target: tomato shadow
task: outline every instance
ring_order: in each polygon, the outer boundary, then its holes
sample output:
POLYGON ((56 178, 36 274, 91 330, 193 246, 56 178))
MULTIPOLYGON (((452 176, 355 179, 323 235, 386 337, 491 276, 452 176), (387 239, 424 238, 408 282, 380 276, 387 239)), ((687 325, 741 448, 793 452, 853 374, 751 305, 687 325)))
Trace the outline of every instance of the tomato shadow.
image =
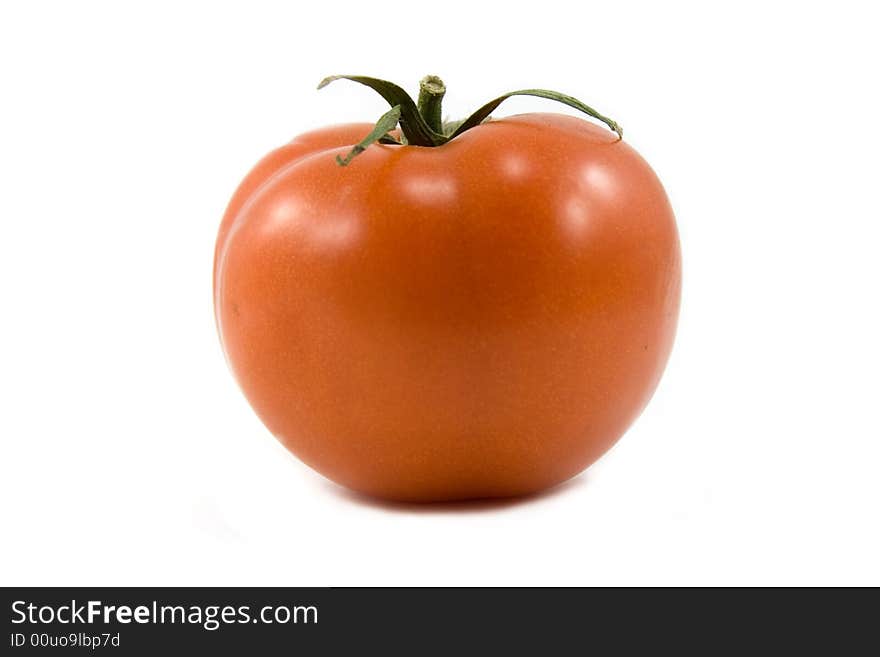
POLYGON ((462 501, 420 503, 387 501, 365 495, 342 487, 326 480, 325 485, 331 493, 348 502, 363 507, 398 513, 423 514, 459 514, 493 512, 525 507, 570 493, 589 484, 586 472, 575 477, 544 491, 523 496, 466 500, 462 501))

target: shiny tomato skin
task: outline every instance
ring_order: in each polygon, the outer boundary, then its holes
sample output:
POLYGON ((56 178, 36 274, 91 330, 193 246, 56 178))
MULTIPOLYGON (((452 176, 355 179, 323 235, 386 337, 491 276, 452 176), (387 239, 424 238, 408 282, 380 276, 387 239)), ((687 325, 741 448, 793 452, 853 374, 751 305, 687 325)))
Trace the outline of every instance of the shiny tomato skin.
POLYGON ((661 184, 644 159, 611 132, 577 118, 554 114, 527 114, 484 123, 440 147, 373 145, 343 168, 334 161, 371 129, 365 124, 341 126, 305 135, 267 157, 245 180, 231 203, 218 237, 215 264, 215 308, 221 340, 230 366, 251 405, 271 432, 299 458, 335 482, 372 496, 403 501, 435 501, 522 495, 545 489, 576 475, 609 449, 643 409, 659 381, 673 343, 680 297, 681 261, 675 219, 661 184))

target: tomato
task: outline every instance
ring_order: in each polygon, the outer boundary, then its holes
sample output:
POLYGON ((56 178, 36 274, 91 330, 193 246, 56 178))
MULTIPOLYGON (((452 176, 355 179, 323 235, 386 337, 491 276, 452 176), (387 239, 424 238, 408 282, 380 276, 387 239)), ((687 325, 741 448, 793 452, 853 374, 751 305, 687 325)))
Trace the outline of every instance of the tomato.
POLYGON ((342 125, 307 133, 270 154, 247 176, 230 203, 218 235, 215 263, 215 307, 220 336, 230 367, 251 405, 270 431, 300 459, 333 481, 371 496, 405 501, 431 501, 523 495, 544 489, 576 475, 609 449, 643 409, 659 381, 673 343, 680 297, 681 261, 675 220, 662 185, 647 163, 614 133, 574 116, 538 113, 481 122, 437 147, 373 143, 343 168, 338 162, 373 127, 369 124, 342 125))

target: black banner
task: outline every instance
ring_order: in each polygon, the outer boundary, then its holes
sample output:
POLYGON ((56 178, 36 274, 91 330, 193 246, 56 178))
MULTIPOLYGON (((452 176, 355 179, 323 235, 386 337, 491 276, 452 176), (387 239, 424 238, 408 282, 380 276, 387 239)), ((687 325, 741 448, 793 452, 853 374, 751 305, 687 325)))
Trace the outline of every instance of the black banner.
POLYGON ((2 588, 5 630, 2 653, 12 655, 50 651, 62 655, 70 652, 121 655, 217 651, 236 654, 408 654, 495 654, 499 649, 520 654, 553 655, 596 651, 615 654, 675 649, 710 654, 725 649, 747 650, 749 654, 775 650, 789 652, 798 645, 842 655, 877 647, 878 596, 875 590, 633 589, 451 589, 183 588, 2 588))

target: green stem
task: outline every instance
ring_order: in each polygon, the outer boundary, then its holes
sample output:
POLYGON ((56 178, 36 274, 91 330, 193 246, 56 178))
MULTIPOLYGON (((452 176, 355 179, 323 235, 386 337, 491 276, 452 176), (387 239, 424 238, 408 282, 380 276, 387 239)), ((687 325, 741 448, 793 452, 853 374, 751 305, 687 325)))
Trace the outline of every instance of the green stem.
POLYGON ((541 89, 527 89, 507 93, 487 103, 463 120, 450 122, 444 125, 441 118, 442 102, 446 89, 445 85, 439 77, 430 75, 420 80, 420 91, 417 104, 401 87, 384 80, 363 76, 338 75, 326 78, 318 85, 319 90, 335 80, 346 79, 366 86, 378 92, 393 108, 381 117, 371 132, 344 157, 337 157, 338 164, 344 166, 373 143, 435 147, 441 146, 465 132, 482 124, 503 101, 514 96, 533 96, 556 101, 578 110, 604 123, 622 139, 623 132, 619 124, 573 97, 558 92, 541 89), (399 141, 389 134, 398 124, 400 128, 399 141))
POLYGON ((418 99, 418 109, 426 124, 435 132, 442 134, 442 100, 446 91, 445 85, 441 78, 433 75, 429 75, 420 80, 420 91, 418 99))

